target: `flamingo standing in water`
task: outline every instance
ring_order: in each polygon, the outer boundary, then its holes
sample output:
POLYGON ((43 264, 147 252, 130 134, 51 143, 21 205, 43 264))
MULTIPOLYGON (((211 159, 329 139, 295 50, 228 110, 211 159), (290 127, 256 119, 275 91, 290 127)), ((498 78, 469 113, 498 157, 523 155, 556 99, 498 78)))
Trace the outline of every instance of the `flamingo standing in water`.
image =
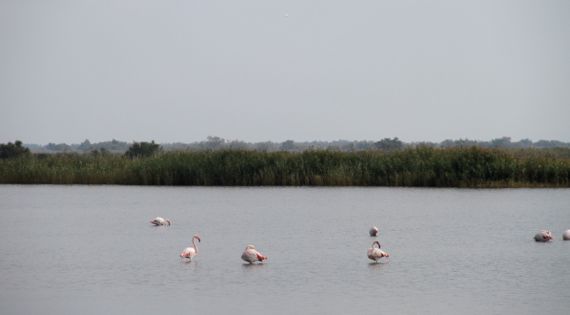
POLYGON ((243 260, 251 264, 255 262, 264 262, 262 261, 268 259, 268 257, 263 255, 259 252, 256 249, 254 245, 247 245, 241 257, 242 259, 243 260))
POLYGON ((371 227, 369 231, 369 235, 372 237, 376 237, 378 235, 379 231, 378 227, 374 226, 372 227, 371 227))
POLYGON ((552 233, 548 230, 542 230, 534 236, 534 240, 537 242, 548 242, 552 240, 553 238, 552 233))
POLYGON ((198 240, 198 242, 201 242, 201 240, 199 236, 198 235, 194 235, 192 238, 192 247, 188 247, 183 250, 180 254, 180 257, 184 258, 188 258, 191 261, 193 257, 194 257, 198 254, 198 250, 195 240, 198 240))
POLYGON ((165 219, 161 217, 157 217, 150 221, 150 223, 155 225, 156 226, 161 226, 165 225, 169 226, 171 225, 171 221, 169 219, 165 219))
POLYGON ((372 244, 371 248, 368 249, 367 254, 368 258, 376 262, 380 259, 384 257, 388 257, 390 256, 388 253, 381 250, 381 246, 379 242, 380 241, 374 241, 372 244))

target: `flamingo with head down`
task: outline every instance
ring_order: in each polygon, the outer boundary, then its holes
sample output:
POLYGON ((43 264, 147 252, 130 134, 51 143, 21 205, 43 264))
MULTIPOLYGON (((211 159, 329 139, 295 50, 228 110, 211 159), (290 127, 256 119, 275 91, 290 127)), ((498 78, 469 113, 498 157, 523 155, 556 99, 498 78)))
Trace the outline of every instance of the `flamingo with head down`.
POLYGON ((548 230, 542 230, 534 236, 534 240, 537 242, 548 242, 552 240, 553 238, 552 233, 548 230))
POLYGON ((379 241, 374 241, 372 244, 371 248, 368 249, 367 254, 368 258, 376 262, 380 259, 384 257, 390 257, 389 253, 385 252, 380 249, 381 247, 379 241))
POLYGON ((243 260, 251 264, 255 263, 256 262, 263 262, 263 261, 268 259, 268 257, 262 254, 258 251, 256 249, 254 245, 247 245, 241 257, 242 259, 243 260))
POLYGON ((150 221, 150 223, 156 226, 162 226, 166 225, 169 226, 171 225, 171 221, 169 219, 165 219, 161 217, 157 217, 150 221))
POLYGON ((199 236, 198 235, 194 235, 192 238, 192 247, 188 247, 183 250, 180 254, 180 257, 189 259, 191 261, 193 257, 194 257, 198 254, 198 250, 195 240, 198 240, 198 242, 201 242, 201 240, 199 236))

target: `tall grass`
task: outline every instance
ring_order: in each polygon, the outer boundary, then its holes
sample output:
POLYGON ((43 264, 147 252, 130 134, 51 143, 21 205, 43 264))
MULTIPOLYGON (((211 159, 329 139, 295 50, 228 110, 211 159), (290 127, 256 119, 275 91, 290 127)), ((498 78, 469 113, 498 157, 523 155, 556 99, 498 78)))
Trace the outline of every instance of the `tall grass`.
POLYGON ((446 149, 418 148, 392 152, 374 151, 353 152, 309 151, 300 153, 280 152, 234 151, 166 152, 147 158, 132 159, 115 155, 81 155, 71 154, 31 156, 0 160, 0 183, 23 184, 113 184, 136 185, 207 185, 246 186, 269 185, 350 186, 416 186, 439 187, 570 187, 570 158, 566 157, 567 153, 533 149, 517 150, 485 149, 472 147, 446 149))

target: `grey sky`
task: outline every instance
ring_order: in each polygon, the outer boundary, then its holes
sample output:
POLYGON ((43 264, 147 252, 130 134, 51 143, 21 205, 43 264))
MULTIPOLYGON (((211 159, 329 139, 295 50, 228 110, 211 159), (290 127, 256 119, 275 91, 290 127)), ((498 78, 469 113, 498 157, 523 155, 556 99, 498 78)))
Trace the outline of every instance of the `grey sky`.
POLYGON ((519 138, 570 140, 570 0, 417 1, 395 0, 348 1, 188 0, 0 0, 0 143, 19 139, 27 143, 99 141, 112 139, 165 142, 202 140, 211 135, 248 141, 319 140, 371 140, 396 136, 406 141, 439 141, 449 138, 490 139, 505 136, 519 138))

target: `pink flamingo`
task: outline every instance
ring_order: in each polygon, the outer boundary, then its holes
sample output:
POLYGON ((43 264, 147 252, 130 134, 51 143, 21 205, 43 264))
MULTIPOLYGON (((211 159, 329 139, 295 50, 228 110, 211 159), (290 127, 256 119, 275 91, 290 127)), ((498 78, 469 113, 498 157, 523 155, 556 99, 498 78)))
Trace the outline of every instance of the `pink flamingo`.
POLYGON ((193 257, 195 257, 198 253, 198 249, 195 241, 197 238, 198 242, 201 242, 201 240, 199 236, 198 235, 194 235, 192 238, 192 247, 188 247, 183 250, 180 254, 180 257, 184 258, 188 258, 191 261, 193 257))
POLYGON ((251 264, 252 264, 257 261, 262 262, 267 259, 268 259, 268 257, 263 255, 259 252, 256 249, 254 245, 247 245, 241 257, 242 259, 243 260, 251 264))
POLYGON ((368 258, 376 262, 380 259, 384 257, 388 257, 390 256, 388 253, 381 250, 381 246, 379 242, 380 241, 374 241, 372 244, 371 248, 369 248, 367 252, 368 258))
POLYGON ((156 226, 161 226, 166 225, 170 226, 171 225, 171 221, 169 219, 165 219, 161 217, 157 217, 150 221, 150 223, 155 225, 156 226))
POLYGON ((548 242, 552 240, 553 238, 552 233, 548 230, 542 230, 534 236, 534 240, 537 242, 548 242))

